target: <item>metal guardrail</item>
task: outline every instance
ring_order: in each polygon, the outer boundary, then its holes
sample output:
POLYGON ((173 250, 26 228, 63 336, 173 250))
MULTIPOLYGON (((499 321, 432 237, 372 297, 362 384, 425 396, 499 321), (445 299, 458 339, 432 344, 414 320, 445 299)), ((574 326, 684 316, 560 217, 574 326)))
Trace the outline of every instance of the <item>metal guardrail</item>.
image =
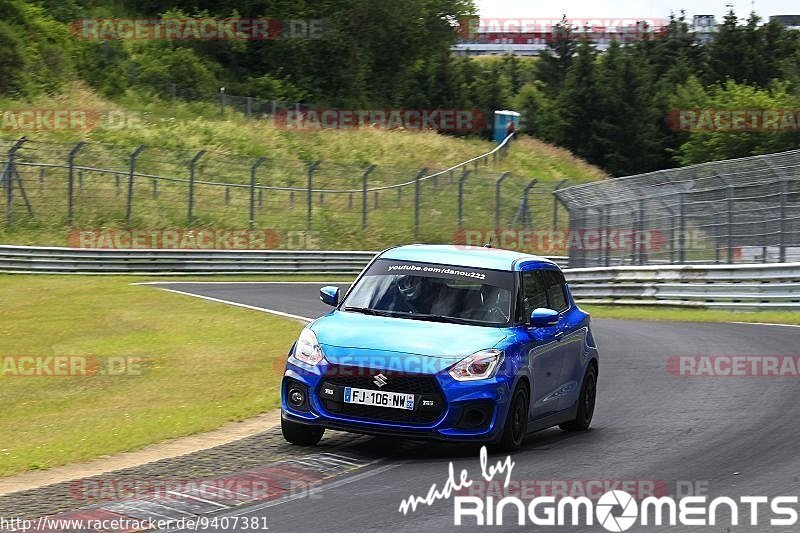
POLYGON ((11 246, 0 246, 0 273, 91 274, 193 275, 288 274, 357 274, 376 253, 369 251, 301 251, 267 250, 173 250, 161 249, 133 250, 11 246))
MULTIPOLYGON (((209 250, 143 249, 133 250, 21 246, 1 245, 0 250, 0 273, 94 274, 188 275, 291 274, 358 274, 375 255, 374 251, 258 250, 209 250)), ((565 263, 567 257, 553 257, 554 261, 565 263)))
POLYGON ((603 267, 567 269, 565 273, 574 298, 582 303, 591 304, 679 306, 705 308, 745 310, 769 309, 784 310, 800 310, 800 263, 782 263, 776 264, 718 265, 694 265, 603 267))
MULTIPOLYGON (((725 309, 779 309, 800 310, 800 263, 728 265, 674 265, 576 268, 564 270, 573 295, 580 303, 593 304, 678 306, 725 309)), ((82 274, 111 275, 129 274, 146 275, 235 275, 258 274, 335 274, 354 275, 360 272, 374 255, 374 251, 195 250, 140 249, 136 250, 64 248, 57 247, 0 246, 0 273, 82 274)), ((566 267, 567 257, 550 257, 554 261, 566 267)))

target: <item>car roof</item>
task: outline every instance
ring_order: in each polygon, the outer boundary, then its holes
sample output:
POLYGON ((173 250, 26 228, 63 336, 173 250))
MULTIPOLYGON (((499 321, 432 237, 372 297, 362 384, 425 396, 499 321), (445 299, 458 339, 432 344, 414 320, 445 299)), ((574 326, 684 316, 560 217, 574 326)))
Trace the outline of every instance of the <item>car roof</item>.
POLYGON ((386 259, 424 262, 466 267, 502 270, 519 270, 524 263, 533 262, 556 266, 553 262, 543 257, 510 250, 462 245, 435 245, 413 244, 392 248, 383 252, 380 257, 386 259))

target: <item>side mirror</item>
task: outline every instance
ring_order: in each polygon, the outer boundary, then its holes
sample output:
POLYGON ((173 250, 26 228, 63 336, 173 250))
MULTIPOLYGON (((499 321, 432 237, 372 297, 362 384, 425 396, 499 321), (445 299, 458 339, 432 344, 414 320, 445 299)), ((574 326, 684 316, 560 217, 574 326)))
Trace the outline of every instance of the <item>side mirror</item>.
POLYGON ((530 321, 530 325, 537 328, 553 326, 558 324, 559 314, 557 311, 547 308, 535 308, 531 314, 530 321))
POLYGON ((325 286, 320 289, 320 300, 324 303, 330 306, 337 306, 339 302, 339 287, 333 286, 325 286))

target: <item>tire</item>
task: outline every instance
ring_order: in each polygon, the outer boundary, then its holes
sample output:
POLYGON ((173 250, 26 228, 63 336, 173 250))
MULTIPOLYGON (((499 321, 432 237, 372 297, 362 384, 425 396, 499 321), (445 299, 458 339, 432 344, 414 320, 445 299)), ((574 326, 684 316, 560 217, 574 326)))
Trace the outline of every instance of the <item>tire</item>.
POLYGON ((592 364, 587 371, 582 386, 580 396, 578 400, 578 411, 575 419, 559 426, 562 430, 569 431, 584 431, 588 430, 592 420, 596 402, 596 394, 597 372, 592 364))
POLYGON ((502 434, 495 442, 493 447, 498 451, 507 452, 514 451, 520 448, 527 433, 527 429, 529 410, 529 399, 527 388, 520 383, 515 389, 508 412, 505 419, 502 434))
POLYGON ((321 439, 326 429, 321 427, 305 425, 281 418, 281 426, 282 434, 285 440, 292 444, 304 446, 312 446, 318 443, 321 439))

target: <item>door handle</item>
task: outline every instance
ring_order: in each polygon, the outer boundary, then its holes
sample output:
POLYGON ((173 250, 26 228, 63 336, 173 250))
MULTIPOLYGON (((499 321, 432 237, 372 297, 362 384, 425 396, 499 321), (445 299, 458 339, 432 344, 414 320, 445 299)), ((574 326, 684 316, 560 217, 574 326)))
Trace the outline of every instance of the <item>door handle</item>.
POLYGON ((556 341, 560 341, 562 338, 564 334, 564 333, 563 329, 562 331, 557 331, 554 335, 554 337, 556 341))

